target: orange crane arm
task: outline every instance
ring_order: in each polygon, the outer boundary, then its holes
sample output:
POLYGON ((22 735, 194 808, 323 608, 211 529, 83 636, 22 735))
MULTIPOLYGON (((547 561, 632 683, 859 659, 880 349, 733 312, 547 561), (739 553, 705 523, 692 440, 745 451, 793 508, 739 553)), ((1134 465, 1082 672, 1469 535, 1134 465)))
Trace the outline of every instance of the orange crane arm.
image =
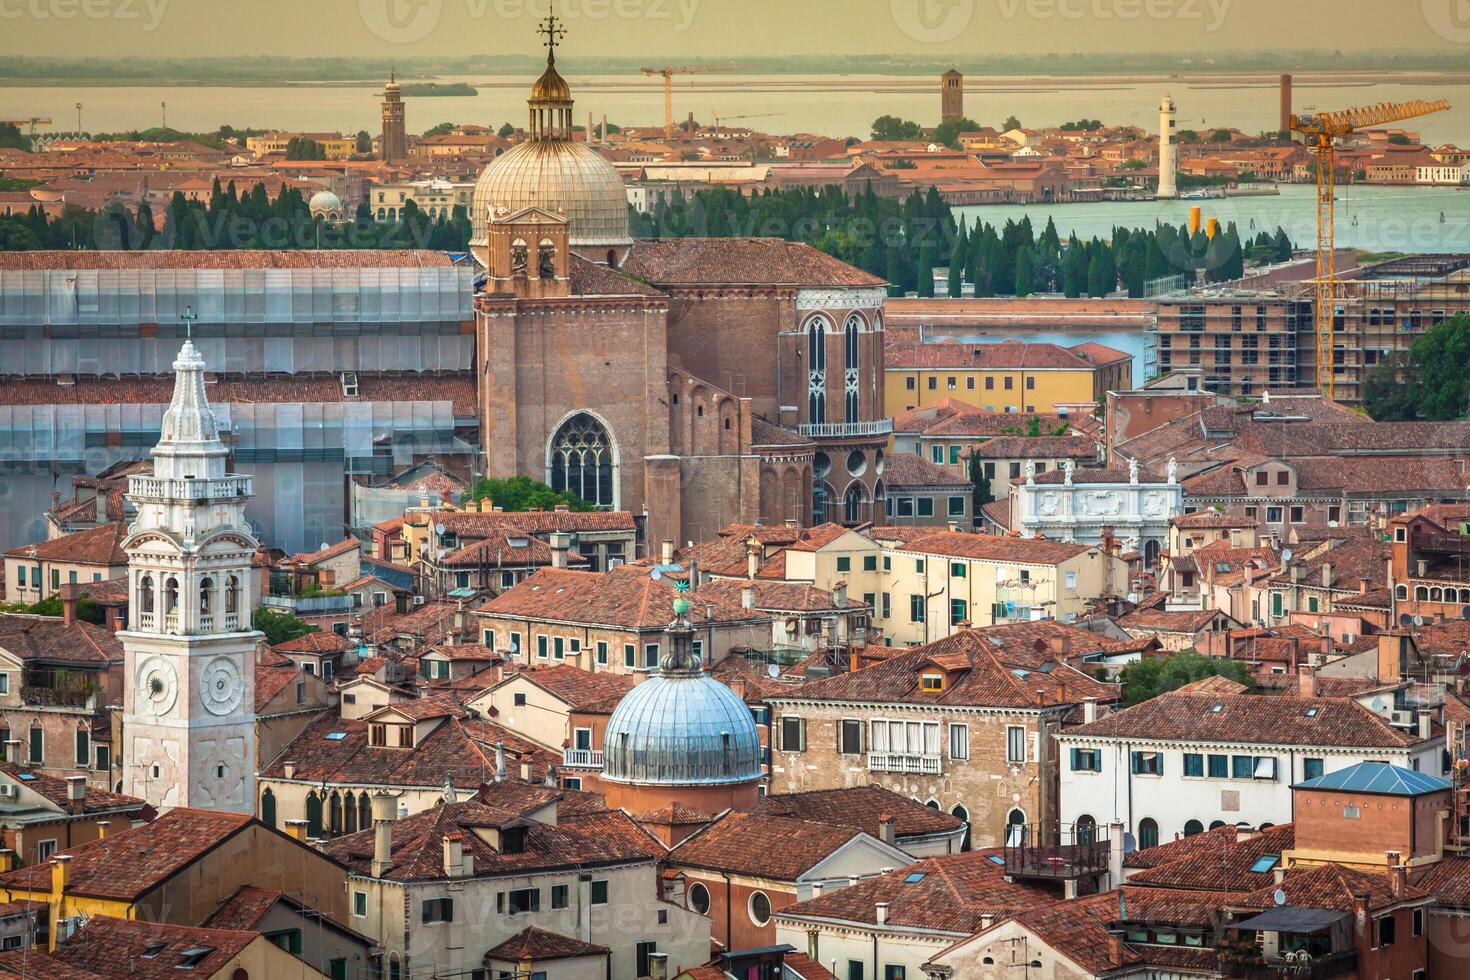
POLYGON ((1401 103, 1381 103, 1371 106, 1351 108, 1334 112, 1320 112, 1313 116, 1298 116, 1293 118, 1291 127, 1293 131, 1315 136, 1344 136, 1361 129, 1409 119, 1449 109, 1450 105, 1446 100, 1426 101, 1420 99, 1401 103))

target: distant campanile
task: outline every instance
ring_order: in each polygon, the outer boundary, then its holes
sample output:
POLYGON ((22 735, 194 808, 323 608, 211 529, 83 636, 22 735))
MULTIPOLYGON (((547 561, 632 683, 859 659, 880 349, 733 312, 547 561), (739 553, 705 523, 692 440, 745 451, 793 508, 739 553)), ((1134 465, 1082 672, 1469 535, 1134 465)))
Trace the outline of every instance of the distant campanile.
POLYGON ((1158 181, 1156 197, 1162 199, 1172 199, 1178 196, 1176 181, 1176 134, 1177 130, 1176 105, 1172 97, 1166 95, 1160 102, 1160 130, 1158 160, 1158 181))
POLYGON ((382 134, 381 139, 381 159, 386 162, 398 162, 407 157, 405 107, 400 94, 400 88, 396 80, 396 75, 390 75, 390 80, 385 87, 381 107, 382 134))
POLYGON ((1279 120, 1278 131, 1285 133, 1290 131, 1293 101, 1292 92, 1292 75, 1284 72, 1280 75, 1279 110, 1279 120))
POLYGON ((941 124, 959 120, 964 117, 964 107, 963 74, 953 68, 941 74, 941 124))

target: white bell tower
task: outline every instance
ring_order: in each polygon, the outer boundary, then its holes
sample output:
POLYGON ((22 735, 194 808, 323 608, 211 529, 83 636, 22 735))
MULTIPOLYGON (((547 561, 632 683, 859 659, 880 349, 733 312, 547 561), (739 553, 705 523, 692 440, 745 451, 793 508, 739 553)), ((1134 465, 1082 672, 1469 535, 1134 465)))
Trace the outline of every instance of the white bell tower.
POLYGON ((154 475, 131 477, 128 491, 138 515, 123 546, 129 557, 129 628, 118 635, 124 646, 126 671, 122 741, 123 791, 159 807, 184 806, 244 812, 254 812, 256 750, 254 692, 254 651, 261 634, 251 629, 251 564, 257 545, 243 513, 251 492, 250 477, 226 473, 226 452, 205 393, 204 361, 190 340, 185 341, 174 364, 176 380, 172 401, 162 419, 160 440, 153 451, 154 475))

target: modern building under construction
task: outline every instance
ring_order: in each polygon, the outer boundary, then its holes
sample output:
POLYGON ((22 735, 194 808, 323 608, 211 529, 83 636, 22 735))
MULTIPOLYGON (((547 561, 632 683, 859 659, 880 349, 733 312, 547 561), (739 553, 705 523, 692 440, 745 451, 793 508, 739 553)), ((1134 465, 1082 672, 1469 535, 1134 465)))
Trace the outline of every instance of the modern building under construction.
POLYGON ((208 365, 209 397, 233 454, 235 472, 252 475, 256 493, 246 517, 269 532, 269 545, 297 552, 343 537, 350 486, 428 459, 467 473, 479 443, 473 369, 472 267, 437 251, 0 252, 0 362, 5 392, 0 417, 0 542, 43 540, 52 490, 69 490, 71 476, 96 473, 121 461, 148 457, 173 385, 170 363, 188 332, 208 365))

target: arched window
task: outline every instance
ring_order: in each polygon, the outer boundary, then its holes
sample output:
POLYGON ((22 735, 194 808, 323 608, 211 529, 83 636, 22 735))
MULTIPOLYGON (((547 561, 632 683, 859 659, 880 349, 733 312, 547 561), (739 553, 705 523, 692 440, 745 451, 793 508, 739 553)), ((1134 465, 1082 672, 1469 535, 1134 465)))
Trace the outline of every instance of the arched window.
POLYGON ((606 256, 606 264, 611 268, 616 268, 616 260, 617 258, 615 249, 608 249, 606 256))
POLYGON ((164 595, 164 613, 170 615, 177 614, 179 599, 179 585, 176 577, 170 576, 165 580, 164 595))
POLYGON ((538 276, 542 278, 555 278, 555 244, 548 239, 543 239, 538 246, 538 276))
POLYGON ((844 331, 844 390, 845 422, 854 423, 859 420, 859 343, 860 331, 863 321, 857 314, 852 314, 846 321, 844 331))
POLYGON ((1005 841, 1008 846, 1020 846, 1023 841, 1026 822, 1026 816, 1020 808, 1014 808, 1008 812, 1005 841))
POLYGON ((1155 539, 1145 541, 1144 552, 1145 565, 1151 567, 1156 566, 1160 558, 1161 546, 1159 541, 1155 539))
POLYGON ((343 818, 342 798, 337 791, 333 791, 329 797, 328 818, 329 831, 334 835, 340 834, 344 828, 343 818))
POLYGON ((1422 585, 1416 587, 1415 594, 1415 599, 1418 601, 1427 601, 1429 596, 1429 591, 1427 587, 1422 585))
POLYGON ((1396 598, 1400 600, 1408 600, 1408 591, 1407 586, 1403 584, 1400 584, 1395 587, 1396 598))
POLYGON ((1219 828, 1225 826, 1225 822, 1221 820, 1216 820, 1211 822, 1208 829, 1210 830, 1214 830, 1219 828))
POLYGON ((1183 832, 1186 837, 1193 836, 1203 832, 1204 827, 1201 821, 1192 819, 1185 823, 1183 832))
POLYGON ((1138 849, 1147 849, 1157 846, 1159 842, 1159 830, 1157 822, 1152 818, 1143 818, 1138 825, 1138 849))
POLYGON ((363 792, 358 798, 358 825, 362 830, 370 829, 373 825, 370 796, 367 792, 363 792))
POLYGON ((145 613, 151 613, 155 611, 156 601, 154 579, 149 573, 140 577, 138 586, 141 611, 145 613))
POLYGON ((821 483, 815 483, 813 489, 812 520, 813 525, 819 525, 827 522, 829 507, 833 498, 831 488, 821 483))
POLYGON ((952 815, 965 822, 965 829, 961 847, 962 851, 969 851, 971 846, 971 829, 969 823, 969 815, 967 809, 962 805, 957 804, 950 811, 952 815))
POLYGON ((203 616, 210 615, 213 605, 213 596, 214 584, 212 579, 204 576, 199 585, 199 613, 203 616))
POLYGON ((1443 597, 1442 591, 1440 587, 1431 587, 1429 597, 1431 602, 1437 602, 1441 601, 1443 597))
POLYGON ((612 507, 615 501, 616 470, 611 439, 602 425, 588 413, 578 413, 565 421, 554 435, 550 445, 548 482, 557 492, 570 492, 599 506, 612 507))
POLYGON ((1076 844, 1092 844, 1096 839, 1096 819, 1088 813, 1079 816, 1074 825, 1074 838, 1076 844))
POLYGON ((307 836, 313 838, 323 838, 322 802, 314 790, 308 792, 305 803, 305 809, 307 825, 307 836))
POLYGON ((266 788, 261 796, 260 815, 261 822, 273 828, 276 824, 276 798, 271 788, 266 788))
POLYGON ((863 485, 855 483, 848 488, 844 497, 844 522, 851 524, 859 523, 862 519, 862 509, 865 499, 863 485))
POLYGON ((238 579, 232 575, 227 577, 225 584, 225 613, 230 614, 238 612, 239 604, 239 586, 238 579))
POLYGON ((528 268, 529 254, 529 247, 524 240, 516 239, 511 244, 511 269, 513 273, 524 274, 528 268))
POLYGON ((825 424, 826 394, 826 337, 828 322, 825 317, 819 315, 811 318, 807 326, 809 383, 808 390, 808 422, 814 424, 825 424))
POLYGON ((355 794, 350 791, 345 794, 343 802, 343 832, 349 834, 358 831, 357 811, 355 794))

